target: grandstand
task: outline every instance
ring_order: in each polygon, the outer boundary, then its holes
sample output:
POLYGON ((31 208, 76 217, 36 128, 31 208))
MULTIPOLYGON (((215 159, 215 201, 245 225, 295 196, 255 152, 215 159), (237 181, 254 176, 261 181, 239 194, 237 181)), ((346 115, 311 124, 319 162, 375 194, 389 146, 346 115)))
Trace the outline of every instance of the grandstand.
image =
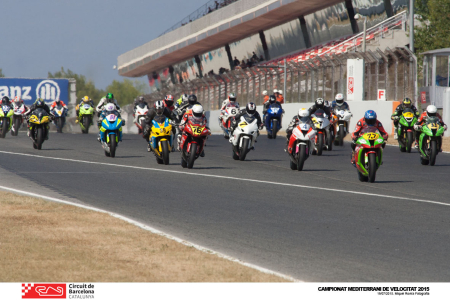
MULTIPOLYGON (((128 77, 148 76, 149 83, 153 91, 172 89, 176 86, 181 89, 190 81, 197 79, 205 79, 205 73, 218 74, 220 70, 233 70, 235 66, 233 61, 234 57, 239 60, 251 58, 253 51, 271 64, 279 62, 285 58, 289 60, 304 61, 326 54, 330 56, 356 50, 361 42, 362 21, 354 18, 356 12, 367 17, 369 26, 374 29, 368 31, 367 40, 373 42, 375 50, 384 36, 400 27, 405 28, 406 18, 407 0, 347 0, 343 1, 331 0, 318 1, 296 0, 239 0, 213 12, 204 14, 196 14, 198 18, 186 24, 182 22, 158 38, 119 56, 118 61, 119 74, 128 77)), ((391 40, 390 48, 407 45, 405 30, 401 30, 402 36, 391 40)))

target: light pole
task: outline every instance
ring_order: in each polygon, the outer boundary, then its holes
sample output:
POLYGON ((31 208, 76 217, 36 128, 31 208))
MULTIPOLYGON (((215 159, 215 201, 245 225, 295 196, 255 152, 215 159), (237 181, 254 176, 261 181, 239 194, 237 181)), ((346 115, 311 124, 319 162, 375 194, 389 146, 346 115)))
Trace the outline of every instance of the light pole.
POLYGON ((366 37, 367 17, 360 15, 362 14, 357 13, 354 18, 357 20, 360 18, 364 18, 363 35, 363 51, 365 54, 366 50, 366 37))

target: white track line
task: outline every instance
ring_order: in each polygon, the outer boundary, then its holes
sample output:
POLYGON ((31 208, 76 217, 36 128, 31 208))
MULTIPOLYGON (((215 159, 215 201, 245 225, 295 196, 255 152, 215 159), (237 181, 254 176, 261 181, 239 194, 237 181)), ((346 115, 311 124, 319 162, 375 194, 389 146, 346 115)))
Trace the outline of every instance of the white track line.
POLYGON ((439 202, 435 201, 420 199, 403 197, 387 195, 367 193, 363 192, 344 190, 320 187, 310 186, 277 182, 273 182, 258 180, 243 178, 238 178, 226 176, 207 174, 195 173, 191 173, 183 171, 178 171, 161 169, 144 167, 124 165, 108 163, 87 161, 65 158, 49 157, 23 153, 17 153, 4 151, 0 151, 0 153, 23 156, 66 161, 81 163, 92 164, 126 168, 145 170, 179 174, 186 175, 207 177, 240 181, 254 182, 257 183, 285 186, 300 188, 320 190, 343 193, 359 195, 394 199, 440 205, 445 206, 450 206, 450 203, 439 202))
POLYGON ((3 186, 0 186, 0 190, 1 189, 8 191, 33 197, 40 198, 54 202, 70 205, 93 211, 107 214, 113 217, 124 221, 155 234, 175 241, 189 247, 193 247, 198 250, 208 254, 212 254, 230 261, 238 263, 245 266, 259 271, 268 274, 277 276, 285 279, 289 281, 297 282, 301 282, 301 281, 292 277, 279 273, 270 270, 259 266, 248 263, 226 255, 193 243, 184 240, 174 236, 165 233, 154 228, 121 215, 111 212, 80 204, 75 203, 68 201, 20 190, 15 189, 3 186))

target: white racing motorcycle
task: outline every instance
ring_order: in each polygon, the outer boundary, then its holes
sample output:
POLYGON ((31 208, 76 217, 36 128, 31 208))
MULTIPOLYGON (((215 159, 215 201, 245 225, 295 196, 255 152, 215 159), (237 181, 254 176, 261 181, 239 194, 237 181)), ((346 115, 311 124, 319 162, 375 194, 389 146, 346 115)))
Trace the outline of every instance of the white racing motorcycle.
POLYGON ((143 123, 146 115, 148 111, 148 107, 147 105, 143 103, 139 103, 136 108, 134 122, 138 129, 139 134, 141 134, 143 131, 143 123))
POLYGON ((231 122, 235 116, 239 113, 239 107, 234 104, 228 103, 223 112, 219 118, 219 124, 223 131, 224 135, 225 138, 228 139, 230 134, 229 130, 231 125, 231 122))
POLYGON ((257 118, 246 115, 241 117, 240 120, 235 120, 239 122, 237 127, 233 130, 233 135, 229 140, 232 145, 233 157, 234 160, 239 160, 244 161, 248 152, 253 149, 256 139, 259 134, 257 122, 257 118))
POLYGON ((345 136, 349 133, 348 129, 349 127, 351 118, 353 115, 349 110, 345 109, 341 109, 337 108, 335 111, 336 116, 339 118, 337 126, 337 134, 335 142, 334 140, 334 145, 339 146, 343 146, 344 144, 344 140, 345 136))
POLYGON ((299 124, 297 126, 293 131, 289 141, 288 149, 288 153, 290 157, 290 169, 295 170, 301 171, 303 169, 304 163, 311 153, 315 143, 316 131, 313 127, 310 121, 309 117, 304 117, 299 120, 299 124))
POLYGON ((23 114, 25 111, 25 107, 23 103, 20 105, 16 105, 16 103, 13 103, 13 108, 14 112, 13 119, 13 125, 11 129, 11 135, 13 136, 17 136, 20 128, 23 123, 23 114))
POLYGON ((322 155, 323 148, 329 151, 333 150, 332 149, 333 141, 333 135, 331 131, 331 123, 328 118, 328 116, 323 109, 318 109, 312 116, 312 120, 315 126, 317 133, 315 140, 315 149, 312 153, 313 155, 317 154, 318 156, 322 155))

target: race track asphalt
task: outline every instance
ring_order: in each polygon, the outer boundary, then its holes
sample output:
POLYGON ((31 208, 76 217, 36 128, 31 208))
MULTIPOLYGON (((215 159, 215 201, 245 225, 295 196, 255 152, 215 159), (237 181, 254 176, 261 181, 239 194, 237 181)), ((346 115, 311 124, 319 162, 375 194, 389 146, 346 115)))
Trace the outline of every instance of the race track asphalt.
POLYGON ((0 163, 1 185, 29 191, 75 201, 123 215, 178 237, 256 265, 306 281, 337 282, 357 281, 396 282, 450 282, 450 154, 438 154, 436 166, 421 166, 418 153, 400 153, 397 147, 385 147, 384 163, 378 171, 376 183, 362 183, 358 181, 356 169, 350 165, 350 149, 349 144, 324 153, 322 157, 310 156, 302 172, 290 170, 288 156, 283 150, 286 140, 281 137, 273 141, 260 135, 254 151, 249 153, 246 161, 233 161, 230 144, 222 136, 211 136, 206 147, 206 157, 197 160, 193 170, 181 169, 179 152, 171 153, 171 164, 167 166, 157 164, 154 156, 146 151, 145 141, 139 135, 124 135, 124 140, 117 150, 116 158, 106 157, 94 134, 52 134, 41 151, 33 150, 31 141, 21 132, 18 137, 8 136, 0 142, 0 163))

